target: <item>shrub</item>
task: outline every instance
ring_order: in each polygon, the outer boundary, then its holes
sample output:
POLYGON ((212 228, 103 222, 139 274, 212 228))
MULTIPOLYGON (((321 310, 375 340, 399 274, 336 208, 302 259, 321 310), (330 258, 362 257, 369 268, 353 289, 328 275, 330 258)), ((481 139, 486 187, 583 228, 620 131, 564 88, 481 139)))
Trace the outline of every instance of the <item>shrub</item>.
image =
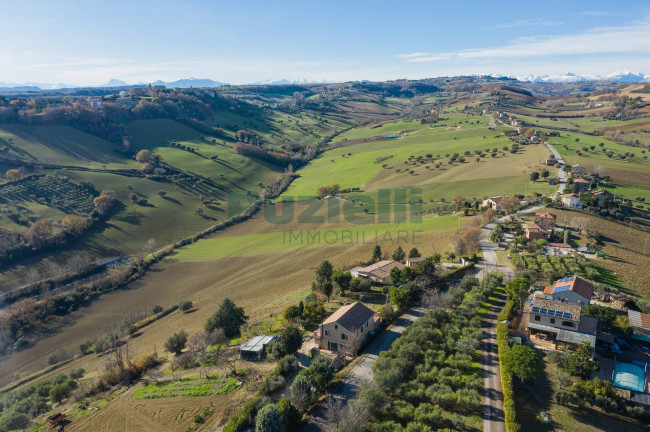
POLYGON ((85 371, 83 368, 77 368, 70 371, 69 376, 72 379, 76 380, 80 378, 84 375, 85 371))
POLYGON ((186 312, 192 309, 193 307, 193 302, 189 300, 184 300, 179 303, 179 310, 183 311, 181 312, 186 312))
POLYGON ((46 361, 47 363, 47 365, 53 365, 59 362, 59 358, 57 354, 53 353, 48 356, 46 361))
POLYGON ((282 375, 286 376, 297 370, 299 366, 297 358, 293 355, 287 355, 280 361, 279 366, 279 371, 282 375))
POLYGON ((86 341, 82 343, 81 343, 79 347, 81 353, 84 354, 88 353, 92 345, 92 342, 90 341, 86 341))
POLYGON ((67 382, 58 384, 51 388, 49 394, 51 402, 54 403, 60 402, 69 396, 71 389, 67 382))
POLYGON ((284 432, 285 428, 283 423, 283 419, 277 406, 273 404, 268 404, 261 409, 257 415, 256 422, 255 432, 284 432))
POLYGON ((4 413, 0 418, 0 431, 7 431, 18 430, 26 428, 29 424, 30 420, 26 414, 10 411, 4 413))
POLYGON ((180 332, 176 333, 169 337, 164 346, 165 350, 175 354, 179 354, 185 348, 187 341, 187 335, 185 331, 181 330, 180 332))
POLYGON ((293 354, 301 347, 302 343, 302 335, 299 329, 293 326, 289 326, 283 330, 282 334, 281 334, 279 343, 280 343, 282 350, 285 354, 293 354))
POLYGON ((291 386, 291 400, 293 404, 297 406, 300 410, 305 411, 309 406, 311 402, 312 394, 312 386, 310 381, 308 377, 304 374, 299 374, 295 379, 291 386))
POLYGON ((263 388, 264 393, 268 395, 278 392, 284 389, 286 385, 286 379, 281 375, 271 375, 264 381, 263 388))
POLYGON ((155 314, 157 314, 163 311, 163 307, 159 305, 155 305, 152 309, 152 313, 155 314))

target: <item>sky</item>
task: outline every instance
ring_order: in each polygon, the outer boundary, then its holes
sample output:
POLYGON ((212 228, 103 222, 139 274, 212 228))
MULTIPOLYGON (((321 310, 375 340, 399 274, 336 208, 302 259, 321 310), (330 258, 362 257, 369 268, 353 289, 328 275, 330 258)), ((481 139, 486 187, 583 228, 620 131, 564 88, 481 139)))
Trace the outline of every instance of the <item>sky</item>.
POLYGON ((327 80, 331 81, 408 79, 475 74, 496 74, 521 77, 529 75, 551 75, 567 73, 602 75, 625 69, 650 75, 650 3, 646 1, 522 1, 515 2, 461 1, 328 0, 324 1, 182 0, 100 0, 0 0, 0 83, 62 83, 74 85, 101 85, 113 78, 133 83, 174 80, 187 77, 208 78, 233 84, 283 79, 327 80))

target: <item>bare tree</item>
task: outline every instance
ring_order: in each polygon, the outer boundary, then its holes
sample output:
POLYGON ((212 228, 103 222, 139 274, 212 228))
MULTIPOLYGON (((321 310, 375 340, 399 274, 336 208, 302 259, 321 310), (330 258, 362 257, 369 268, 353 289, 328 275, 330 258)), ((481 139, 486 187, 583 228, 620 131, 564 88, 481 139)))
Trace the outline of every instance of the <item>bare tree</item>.
POLYGON ((30 268, 26 274, 25 279, 25 283, 27 284, 31 284, 37 282, 42 279, 41 275, 36 268, 32 267, 33 268, 30 268))
POLYGON ((339 428, 339 421, 341 417, 342 406, 342 402, 337 399, 334 395, 329 395, 326 400, 323 406, 325 422, 327 426, 332 428, 328 430, 333 430, 339 428))
POLYGON ((148 376, 148 378, 158 383, 159 379, 163 377, 163 374, 161 368, 157 367, 149 371, 148 376))
POLYGON ((369 411, 365 405, 360 403, 356 400, 351 403, 347 404, 338 417, 339 417, 337 432, 361 432, 366 430, 366 426, 370 417, 369 411))
POLYGON ((156 240, 152 238, 146 242, 146 243, 143 248, 143 251, 148 254, 152 253, 155 251, 156 247, 156 240))
POLYGON ((453 302, 451 295, 448 292, 442 293, 439 289, 435 288, 433 289, 428 289, 424 290, 421 299, 421 304, 428 309, 432 309, 436 307, 447 308, 451 306, 453 302))
POLYGON ((294 405, 302 411, 304 411, 310 406, 311 402, 310 397, 310 393, 304 388, 300 386, 292 386, 291 391, 290 398, 293 405, 294 405))
POLYGON ((519 204, 519 200, 515 197, 506 197, 502 200, 501 205, 502 209, 507 213, 505 214, 512 214, 519 204))
POLYGON ((88 269, 92 262, 88 256, 84 255, 75 255, 66 261, 66 267, 67 271, 77 273, 82 272, 88 269))
POLYGON ((361 337, 361 330, 355 331, 348 335, 347 345, 342 350, 344 354, 353 358, 356 358, 359 350, 363 341, 361 337))

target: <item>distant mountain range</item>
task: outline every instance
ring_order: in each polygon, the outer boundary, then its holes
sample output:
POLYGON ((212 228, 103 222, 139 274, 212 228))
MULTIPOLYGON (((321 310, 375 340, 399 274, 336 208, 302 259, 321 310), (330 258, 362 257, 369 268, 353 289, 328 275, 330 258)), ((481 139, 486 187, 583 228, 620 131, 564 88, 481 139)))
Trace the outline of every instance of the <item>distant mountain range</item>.
POLYGON ((518 80, 523 81, 539 83, 573 83, 589 81, 602 81, 628 83, 650 83, 650 75, 639 73, 633 73, 628 70, 624 70, 605 75, 576 74, 570 72, 558 75, 530 75, 523 77, 516 77, 518 80))
MULTIPOLYGON (((627 70, 623 70, 606 75, 578 74, 569 72, 564 74, 554 75, 532 75, 512 77, 524 82, 545 83, 574 83, 590 81, 602 81, 628 83, 650 83, 650 75, 641 73, 634 73, 627 70)), ((12 83, 0 82, 0 92, 17 91, 34 91, 81 88, 102 88, 141 87, 150 84, 146 83, 129 84, 119 79, 112 79, 105 84, 94 86, 78 86, 62 83, 54 84, 29 82, 23 83, 12 83)), ((230 84, 210 79, 187 78, 169 82, 160 80, 151 83, 151 85, 163 85, 169 88, 199 88, 220 87, 230 84)), ((269 79, 252 83, 249 85, 290 85, 313 84, 327 84, 337 82, 328 80, 312 80, 304 79, 290 80, 286 79, 274 80, 269 79)), ((495 77, 503 75, 491 75, 495 77)))
MULTIPOLYGON (((130 84, 124 81, 117 79, 111 79, 107 83, 94 86, 78 86, 60 83, 59 84, 37 83, 12 83, 0 82, 0 89, 10 89, 13 91, 30 91, 51 90, 81 88, 107 88, 138 87, 147 86, 149 83, 144 83, 130 84)), ((188 88, 192 87, 196 88, 217 87, 225 86, 230 84, 210 79, 186 78, 173 81, 166 81, 158 80, 150 83, 152 86, 159 85, 163 85, 169 88, 188 88)), ((335 81, 323 80, 310 80, 304 79, 292 80, 282 79, 280 80, 268 80, 251 83, 250 85, 284 85, 303 84, 326 83, 332 83, 335 81)))
MULTIPOLYGON (((94 86, 78 86, 60 83, 58 84, 36 83, 10 83, 0 82, 0 89, 10 89, 16 91, 28 91, 51 90, 63 89, 84 88, 104 88, 139 87, 146 86, 150 83, 144 83, 130 84, 124 81, 117 79, 110 79, 107 83, 94 86)), ((188 88, 193 87, 197 88, 214 87, 219 87, 229 84, 208 79, 187 78, 169 82, 159 80, 151 83, 151 85, 163 85, 172 88, 188 88)))
POLYGON ((280 80, 268 80, 251 83, 251 85, 285 85, 308 84, 326 84, 333 83, 336 81, 324 80, 310 80, 304 79, 292 80, 282 79, 280 80))

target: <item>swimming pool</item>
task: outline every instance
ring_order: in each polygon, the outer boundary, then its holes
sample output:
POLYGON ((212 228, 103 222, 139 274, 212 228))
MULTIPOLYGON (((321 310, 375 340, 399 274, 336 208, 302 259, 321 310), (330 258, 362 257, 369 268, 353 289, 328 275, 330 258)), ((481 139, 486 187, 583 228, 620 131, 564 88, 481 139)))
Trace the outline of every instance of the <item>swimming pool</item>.
POLYGON ((645 372, 643 368, 629 363, 621 363, 617 362, 614 367, 612 379, 614 385, 618 387, 637 391, 641 392, 645 392, 645 372))

